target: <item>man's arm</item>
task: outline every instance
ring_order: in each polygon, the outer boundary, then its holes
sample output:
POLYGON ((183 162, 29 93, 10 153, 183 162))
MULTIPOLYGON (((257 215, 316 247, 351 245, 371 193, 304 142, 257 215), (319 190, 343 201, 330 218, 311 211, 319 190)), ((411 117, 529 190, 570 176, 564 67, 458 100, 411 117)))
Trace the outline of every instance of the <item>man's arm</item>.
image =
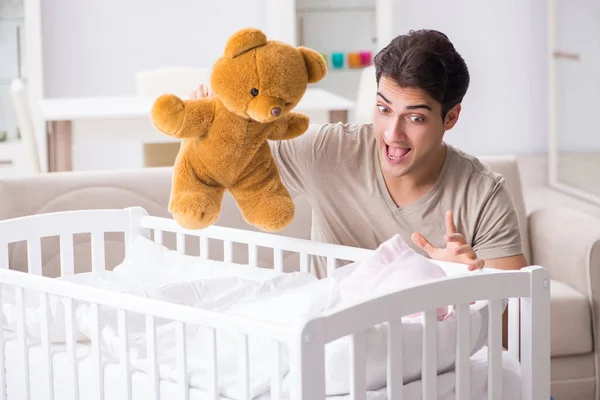
POLYGON ((524 267, 529 266, 523 254, 512 256, 491 259, 485 260, 485 266, 492 268, 506 270, 518 270, 524 267))

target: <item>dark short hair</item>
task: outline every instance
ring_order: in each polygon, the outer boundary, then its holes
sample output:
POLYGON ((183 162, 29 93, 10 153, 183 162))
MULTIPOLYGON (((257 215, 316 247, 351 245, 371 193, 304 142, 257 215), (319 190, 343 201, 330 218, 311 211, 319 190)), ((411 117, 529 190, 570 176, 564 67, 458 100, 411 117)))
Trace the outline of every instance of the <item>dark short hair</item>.
POLYGON ((464 60, 446 35, 437 30, 410 30, 408 34, 397 36, 374 57, 377 84, 384 75, 401 87, 417 88, 423 90, 442 105, 442 118, 445 118, 447 112, 457 104, 461 103, 468 89, 470 78, 468 69, 464 60))

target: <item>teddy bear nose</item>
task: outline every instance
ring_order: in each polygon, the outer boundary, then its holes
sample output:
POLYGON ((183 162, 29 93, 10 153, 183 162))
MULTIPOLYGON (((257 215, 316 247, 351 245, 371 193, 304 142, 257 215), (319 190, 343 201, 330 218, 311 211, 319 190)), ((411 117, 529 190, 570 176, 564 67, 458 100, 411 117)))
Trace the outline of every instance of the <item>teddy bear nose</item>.
POLYGON ((271 109, 271 114, 276 117, 280 115, 281 111, 282 110, 278 107, 275 107, 271 109))

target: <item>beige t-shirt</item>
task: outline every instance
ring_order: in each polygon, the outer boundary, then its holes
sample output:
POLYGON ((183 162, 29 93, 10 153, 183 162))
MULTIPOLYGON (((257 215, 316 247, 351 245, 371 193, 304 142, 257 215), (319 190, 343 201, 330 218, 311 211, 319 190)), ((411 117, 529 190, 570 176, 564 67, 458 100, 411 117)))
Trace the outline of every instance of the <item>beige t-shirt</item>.
MULTIPOLYGON (((397 233, 420 254, 428 255, 415 245, 410 236, 415 231, 423 234, 434 246, 445 247, 445 212, 452 209, 458 232, 463 234, 474 249, 479 258, 489 259, 522 254, 522 245, 517 215, 503 177, 491 171, 477 159, 449 145, 441 173, 433 188, 425 196, 408 206, 398 208, 387 190, 379 164, 372 124, 343 124, 311 125, 305 134, 292 140, 270 142, 283 182, 289 189, 305 196, 312 207, 312 240, 323 242, 374 249, 397 233)), ((317 276, 324 277, 326 269, 325 260, 316 257, 314 265, 317 276)))

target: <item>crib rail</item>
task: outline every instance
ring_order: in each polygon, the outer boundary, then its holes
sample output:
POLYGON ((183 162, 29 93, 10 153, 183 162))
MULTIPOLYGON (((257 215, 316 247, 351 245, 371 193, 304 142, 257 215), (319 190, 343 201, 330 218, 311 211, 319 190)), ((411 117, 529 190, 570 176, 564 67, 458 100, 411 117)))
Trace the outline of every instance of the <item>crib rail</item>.
POLYGON ((469 302, 487 300, 489 309, 488 326, 488 398, 492 400, 502 400, 502 313, 501 300, 511 298, 511 304, 520 299, 520 308, 510 307, 512 314, 509 324, 509 342, 520 347, 511 351, 521 355, 522 370, 521 393, 523 400, 545 399, 550 398, 550 305, 549 276, 546 270, 538 266, 531 266, 518 271, 494 271, 478 274, 442 278, 352 305, 340 310, 325 313, 320 317, 307 322, 296 338, 298 345, 296 355, 301 361, 302 366, 297 372, 298 398, 325 398, 324 346, 337 339, 347 336, 351 337, 351 352, 350 373, 352 384, 350 396, 354 399, 366 399, 365 377, 366 373, 365 335, 367 330, 379 324, 387 325, 387 398, 403 399, 402 348, 403 326, 401 322, 402 317, 423 311, 422 350, 422 392, 424 400, 437 400, 437 345, 436 308, 453 304, 457 312, 456 383, 456 400, 470 399, 469 338, 469 302), (514 314, 520 315, 521 331, 517 325, 520 321, 514 314))
POLYGON ((244 244, 248 246, 248 265, 257 266, 257 247, 272 249, 273 253, 273 268, 277 271, 283 271, 282 255, 284 251, 298 253, 300 257, 300 271, 305 272, 309 271, 311 255, 323 257, 327 260, 327 274, 331 273, 336 267, 339 260, 350 261, 358 261, 370 254, 371 250, 294 238, 261 232, 251 232, 214 225, 201 230, 187 230, 178 225, 174 220, 150 216, 145 216, 140 219, 141 229, 148 231, 144 234, 149 235, 149 231, 153 231, 155 242, 162 243, 163 233, 168 232, 177 234, 177 250, 185 254, 185 236, 197 236, 200 241, 200 256, 204 258, 210 258, 208 251, 208 239, 214 239, 222 242, 225 262, 232 262, 233 247, 234 243, 244 244))
POLYGON ((80 301, 91 304, 103 305, 109 307, 176 321, 218 329, 230 329, 246 335, 259 335, 268 339, 286 341, 289 334, 289 328, 282 325, 246 318, 241 316, 227 315, 217 312, 189 307, 184 305, 155 300, 144 297, 66 282, 4 269, 0 269, 0 284, 8 285, 36 292, 80 301))
MULTIPOLYGON (((64 302, 65 312, 66 351, 71 366, 73 398, 79 399, 80 392, 76 351, 76 321, 74 311, 74 302, 90 306, 93 321, 91 347, 97 383, 98 399, 105 399, 105 392, 104 369, 100 345, 101 339, 101 329, 99 323, 99 307, 109 308, 115 315, 118 325, 119 349, 119 361, 121 365, 124 393, 120 393, 125 399, 132 399, 132 366, 130 361, 129 314, 144 315, 146 348, 148 355, 147 373, 153 386, 153 399, 161 398, 160 382, 165 378, 159 377, 158 364, 157 321, 162 320, 174 323, 175 345, 177 356, 177 379, 179 399, 189 399, 188 364, 188 350, 186 346, 186 327, 191 326, 208 330, 210 348, 206 358, 211 360, 208 379, 212 382, 208 391, 212 398, 219 399, 218 385, 219 379, 218 371, 217 335, 223 331, 239 336, 240 381, 242 385, 242 395, 246 391, 246 398, 250 398, 249 337, 258 337, 272 342, 277 357, 281 357, 283 345, 288 343, 293 334, 293 327, 200 309, 107 290, 0 268, 0 290, 14 289, 17 315, 16 331, 22 360, 23 395, 29 400, 34 386, 39 390, 43 383, 30 381, 29 353, 34 343, 29 343, 27 322, 31 317, 26 315, 26 292, 30 292, 39 297, 40 332, 32 332, 40 338, 41 349, 46 357, 46 386, 43 398, 53 399, 54 384, 53 379, 53 353, 50 340, 50 297, 54 296, 64 302)), ((7 330, 0 327, 0 358, 4 365, 7 330)), ((0 371, 0 399, 7 399, 5 368, 0 371)), ((281 370, 277 367, 273 371, 273 387, 281 389, 281 370)))
POLYGON ((9 244, 23 241, 27 242, 27 258, 28 272, 35 275, 42 275, 41 240, 48 237, 59 237, 60 255, 60 276, 71 275, 76 272, 74 256, 74 235, 81 234, 90 234, 91 248, 91 265, 93 271, 100 271, 106 269, 105 256, 105 233, 124 233, 124 244, 126 249, 133 239, 139 232, 139 218, 147 213, 137 206, 133 208, 65 211, 19 217, 0 221, 0 268, 9 268, 9 244))
MULTIPOLYGON (((91 233, 92 271, 105 270, 104 232, 124 232, 126 253, 136 235, 152 236, 155 242, 163 243, 164 233, 175 233, 177 252, 188 254, 186 243, 189 236, 198 238, 201 258, 210 259, 208 240, 221 241, 225 261, 233 261, 233 244, 247 245, 248 265, 257 267, 259 246, 273 251, 273 269, 283 271, 283 252, 299 253, 300 271, 309 272, 311 256, 324 257, 327 261, 327 272, 331 273, 339 260, 359 261, 370 254, 369 250, 289 238, 261 232, 249 232, 217 226, 195 231, 183 229, 175 221, 150 216, 140 207, 121 210, 72 211, 37 215, 0 222, 0 288, 13 287, 16 295, 17 327, 25 381, 29 386, 28 357, 30 344, 25 338, 27 318, 24 311, 25 291, 37 293, 42 308, 39 339, 47 361, 47 387, 53 388, 52 354, 49 336, 49 297, 56 296, 65 300, 67 350, 72 367, 72 379, 77 399, 79 395, 74 312, 75 302, 88 302, 96 323, 92 330, 92 352, 95 362, 98 398, 105 399, 100 339, 102 334, 98 321, 101 306, 114 310, 118 324, 119 352, 125 398, 132 399, 132 370, 127 339, 129 334, 131 313, 144 315, 149 362, 147 371, 152 387, 152 398, 160 399, 161 388, 157 357, 157 324, 160 319, 175 321, 174 340, 177 357, 178 398, 186 399, 190 397, 187 371, 189 354, 186 350, 187 325, 209 328, 211 349, 207 355, 212 362, 208 377, 210 398, 218 398, 217 337, 219 331, 226 330, 239 334, 239 383, 246 398, 250 398, 249 337, 255 336, 270 340, 274 346, 267 351, 275 356, 272 371, 270 399, 281 398, 283 391, 281 375, 284 349, 290 350, 291 396, 296 399, 325 398, 324 346, 342 337, 350 337, 350 355, 351 399, 365 399, 366 331, 374 326, 384 324, 387 328, 387 398, 403 400, 403 362, 402 347, 404 332, 401 317, 423 311, 422 332, 422 391, 424 400, 437 398, 437 354, 436 307, 454 304, 457 319, 456 376, 457 400, 470 399, 469 333, 469 301, 487 300, 489 308, 488 363, 489 399, 502 399, 502 358, 501 337, 502 299, 509 299, 509 351, 522 357, 522 399, 549 399, 549 277, 542 267, 531 267, 518 271, 472 273, 467 276, 445 278, 373 299, 346 309, 327 313, 316 319, 300 322, 295 326, 283 326, 100 289, 42 277, 40 238, 60 235, 61 275, 75 274, 72 236, 77 233, 91 233), (7 243, 26 240, 29 274, 9 270, 7 243)), ((0 370, 4 372, 6 332, 0 329, 0 370)), ((0 400, 5 398, 6 375, 0 372, 0 400)), ((27 385, 25 399, 31 394, 27 385)))

